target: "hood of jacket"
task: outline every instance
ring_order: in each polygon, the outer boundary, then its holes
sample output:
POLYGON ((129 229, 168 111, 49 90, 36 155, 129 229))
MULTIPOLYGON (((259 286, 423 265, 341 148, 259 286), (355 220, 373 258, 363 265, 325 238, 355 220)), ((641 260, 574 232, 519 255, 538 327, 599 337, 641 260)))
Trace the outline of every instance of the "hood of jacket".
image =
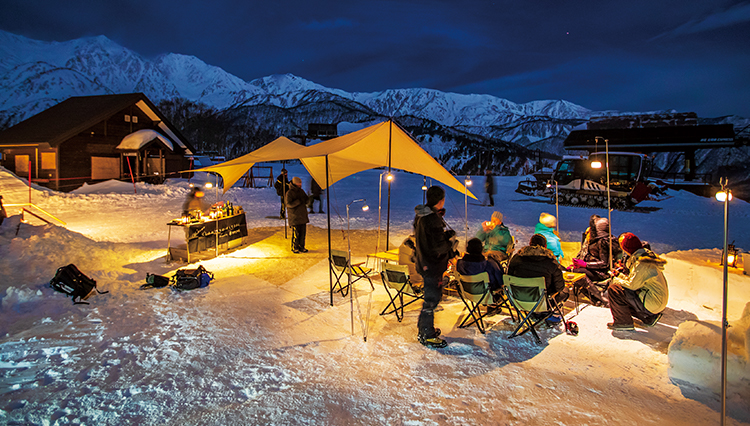
POLYGON ((632 254, 630 264, 633 265, 637 262, 647 264, 651 264, 658 268, 659 270, 663 270, 667 262, 652 251, 645 248, 641 248, 632 254))
POLYGON ((431 206, 425 205, 418 205, 414 208, 415 212, 416 217, 423 217, 435 212, 431 206))
POLYGON ((609 222, 607 218, 599 218, 595 220, 595 234, 592 239, 596 239, 607 238, 609 235, 609 222))
POLYGON ((537 246, 527 246, 520 249, 515 256, 530 257, 545 257, 553 259, 556 259, 552 251, 545 247, 537 246))

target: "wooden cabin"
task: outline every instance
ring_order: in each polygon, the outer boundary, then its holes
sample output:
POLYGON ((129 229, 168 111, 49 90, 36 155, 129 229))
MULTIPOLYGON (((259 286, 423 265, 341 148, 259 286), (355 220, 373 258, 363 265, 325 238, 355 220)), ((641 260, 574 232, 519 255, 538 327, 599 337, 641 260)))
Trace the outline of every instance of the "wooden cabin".
POLYGON ((1 132, 0 137, 1 165, 23 179, 31 177, 32 182, 57 190, 70 191, 84 184, 113 179, 158 182, 190 167, 189 157, 196 151, 190 144, 143 93, 72 97, 1 132))

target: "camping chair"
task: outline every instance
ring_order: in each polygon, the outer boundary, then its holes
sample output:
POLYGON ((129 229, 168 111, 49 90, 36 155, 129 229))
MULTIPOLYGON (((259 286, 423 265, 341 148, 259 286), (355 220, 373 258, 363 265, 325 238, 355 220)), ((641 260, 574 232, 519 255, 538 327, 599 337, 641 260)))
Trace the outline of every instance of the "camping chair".
POLYGON ((351 284, 353 284, 361 279, 367 279, 373 289, 375 289, 369 276, 371 269, 363 267, 364 262, 352 265, 347 251, 335 250, 331 250, 330 266, 333 272, 336 281, 331 285, 330 292, 332 297, 334 292, 340 292, 342 296, 346 296, 349 291, 349 276, 351 276, 351 284))
POLYGON ((461 328, 466 327, 476 324, 481 333, 485 335, 485 327, 483 319, 489 313, 489 307, 483 314, 480 310, 481 305, 485 306, 498 304, 502 307, 506 307, 512 316, 512 312, 508 303, 507 299, 495 300, 489 285, 489 276, 487 272, 469 276, 457 274, 458 288, 460 296, 469 312, 458 327, 461 328))
POLYGON ((379 315, 385 315, 395 313, 399 322, 402 321, 404 314, 404 307, 418 300, 423 299, 423 294, 420 290, 413 287, 409 275, 409 269, 407 265, 399 265, 384 263, 383 269, 380 273, 386 291, 390 299, 390 302, 379 315), (404 297, 411 298, 408 302, 404 303, 404 297), (395 290, 395 294, 391 294, 391 289, 395 290))
POLYGON ((561 308, 562 304, 555 301, 554 297, 547 294, 545 281, 544 277, 524 278, 516 277, 507 274, 503 276, 505 292, 511 304, 516 310, 519 316, 519 325, 508 338, 511 338, 522 335, 529 330, 535 338, 538 344, 542 342, 538 335, 535 328, 539 323, 546 320, 554 313, 558 313, 561 317, 564 324, 567 330, 567 324, 561 308))

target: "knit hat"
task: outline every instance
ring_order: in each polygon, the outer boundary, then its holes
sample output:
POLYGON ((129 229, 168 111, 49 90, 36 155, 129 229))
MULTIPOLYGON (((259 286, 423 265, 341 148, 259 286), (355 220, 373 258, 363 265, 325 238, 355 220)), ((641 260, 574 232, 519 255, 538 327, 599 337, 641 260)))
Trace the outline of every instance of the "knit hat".
POLYGON ((301 186, 302 183, 301 178, 295 176, 295 177, 292 178, 292 183, 298 186, 301 186))
POLYGON ((493 212, 491 217, 494 219, 495 218, 497 218, 501 224, 503 221, 503 214, 497 211, 496 211, 494 212, 493 212))
POLYGON ((554 228, 557 224, 557 220, 555 216, 547 213, 542 212, 539 218, 539 222, 549 228, 554 228))
POLYGON ((531 246, 535 246, 546 247, 547 245, 547 241, 545 237, 543 235, 539 234, 533 234, 529 242, 530 247, 531 246))
POLYGON ((431 207, 435 205, 445 198, 445 192, 443 188, 439 186, 431 186, 426 192, 426 205, 431 207))
POLYGON ((629 254, 632 254, 639 249, 643 247, 642 243, 638 237, 632 233, 626 232, 619 237, 619 242, 622 249, 629 254))
POLYGON ((481 240, 477 238, 473 238, 468 241, 466 250, 468 254, 472 254, 474 255, 478 254, 482 254, 483 248, 483 244, 481 240))

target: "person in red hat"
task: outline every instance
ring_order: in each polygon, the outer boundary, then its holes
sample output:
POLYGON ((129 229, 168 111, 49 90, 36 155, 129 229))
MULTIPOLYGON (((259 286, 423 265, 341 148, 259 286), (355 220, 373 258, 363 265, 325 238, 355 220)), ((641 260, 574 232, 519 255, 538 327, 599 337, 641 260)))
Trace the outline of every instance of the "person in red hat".
POLYGON ((606 324, 608 328, 614 330, 634 330, 634 317, 638 319, 646 326, 650 327, 655 325, 659 320, 667 304, 669 295, 667 281, 663 274, 664 266, 666 262, 650 250, 644 247, 640 239, 632 233, 626 232, 619 237, 620 246, 629 257, 625 265, 629 272, 628 276, 620 275, 614 276, 607 291, 613 322, 606 324))

